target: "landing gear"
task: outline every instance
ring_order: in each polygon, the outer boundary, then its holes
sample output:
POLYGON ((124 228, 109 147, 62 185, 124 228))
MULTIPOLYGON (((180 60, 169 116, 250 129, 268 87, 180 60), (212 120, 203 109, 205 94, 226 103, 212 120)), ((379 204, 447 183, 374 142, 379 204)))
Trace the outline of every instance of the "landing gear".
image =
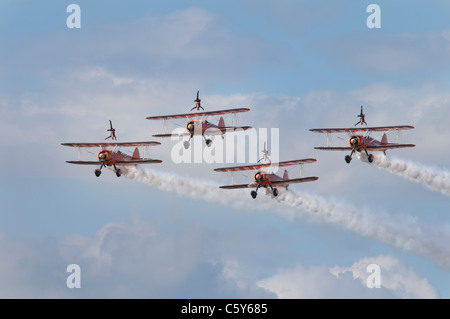
POLYGON ((273 188, 273 193, 274 197, 278 196, 278 189, 277 188, 273 188))
POLYGON ((347 155, 345 156, 345 160, 347 164, 351 162, 352 158, 352 154, 353 155, 355 151, 354 149, 352 150, 350 155, 347 155))
POLYGON ((259 188, 259 185, 258 187, 257 185, 256 190, 251 191, 251 195, 254 200, 257 196, 257 192, 259 188))
POLYGON ((191 134, 188 140, 189 141, 184 141, 183 144, 184 148, 187 149, 190 147, 190 141, 192 138, 193 134, 191 131, 191 134))
POLYGON ((207 138, 203 135, 203 136, 205 140, 206 146, 209 147, 211 146, 212 142, 212 140, 207 138))
POLYGON ((374 158, 375 157, 371 154, 368 154, 367 149, 364 149, 367 156, 368 162, 371 163, 373 162, 374 158))
POLYGON ((270 187, 274 197, 278 196, 278 190, 277 188, 273 188, 271 184, 269 184, 270 187))
POLYGON ((122 171, 116 167, 115 163, 113 166, 115 170, 117 178, 118 176, 119 178, 122 174, 122 171))
POLYGON ((106 165, 103 164, 99 167, 101 168, 96 169, 95 172, 95 176, 98 177, 101 175, 102 171, 101 172, 102 168, 106 165))

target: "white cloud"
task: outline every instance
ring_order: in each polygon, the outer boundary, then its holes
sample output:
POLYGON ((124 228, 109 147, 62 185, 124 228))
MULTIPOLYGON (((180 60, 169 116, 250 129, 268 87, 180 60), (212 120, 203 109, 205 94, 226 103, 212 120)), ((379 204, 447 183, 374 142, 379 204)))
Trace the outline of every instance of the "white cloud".
POLYGON ((435 288, 430 285, 426 278, 422 277, 414 271, 411 267, 407 267, 397 259, 391 256, 380 255, 382 256, 369 257, 363 258, 356 262, 351 267, 341 267, 337 266, 330 269, 330 272, 339 278, 339 277, 348 272, 352 273, 354 279, 360 280, 363 285, 365 285, 368 277, 367 267, 372 264, 380 265, 381 269, 381 278, 380 282, 382 286, 395 293, 398 297, 407 299, 416 298, 420 299, 439 298, 438 293, 435 288))
POLYGON ((215 249, 211 248, 208 231, 200 224, 188 223, 171 231, 166 231, 152 220, 142 219, 135 215, 130 225, 110 222, 99 228, 93 236, 71 235, 61 241, 51 240, 22 240, 7 238, 0 239, 0 252, 3 257, 0 261, 0 296, 4 298, 71 298, 75 297, 94 298, 138 298, 167 297, 176 298, 201 297, 205 298, 209 295, 221 294, 215 289, 222 279, 218 268, 207 260, 206 256, 213 258, 215 249), (70 264, 79 264, 81 271, 81 289, 66 289, 66 267, 70 264), (200 285, 203 289, 195 290, 200 285))
POLYGON ((427 280, 421 277, 410 268, 405 267, 399 260, 391 256, 366 257, 353 264, 350 268, 338 267, 328 268, 324 266, 313 266, 305 269, 302 265, 297 265, 293 268, 289 269, 281 269, 274 275, 268 278, 263 279, 257 282, 258 286, 276 294, 278 298, 286 299, 295 298, 406 298, 438 298, 437 291, 429 284, 427 280), (369 273, 366 273, 367 265, 377 262, 381 267, 381 282, 382 288, 368 288, 366 285, 366 280, 369 273), (349 272, 353 276, 348 276, 349 272))

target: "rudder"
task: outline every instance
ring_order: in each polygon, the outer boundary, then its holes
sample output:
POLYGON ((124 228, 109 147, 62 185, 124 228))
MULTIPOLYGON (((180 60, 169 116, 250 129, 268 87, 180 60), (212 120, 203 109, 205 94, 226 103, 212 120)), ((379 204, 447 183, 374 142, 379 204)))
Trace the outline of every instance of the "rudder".
POLYGON ((140 154, 138 148, 136 147, 133 154, 132 158, 134 159, 138 159, 140 158, 140 154))
POLYGON ((225 127, 225 125, 224 120, 222 116, 221 116, 218 124, 220 130, 221 129, 225 127))
MULTIPOLYGON (((283 175, 283 179, 286 180, 290 179, 289 178, 288 172, 289 171, 285 170, 283 175)), ((286 190, 288 190, 288 186, 286 186, 286 190)))

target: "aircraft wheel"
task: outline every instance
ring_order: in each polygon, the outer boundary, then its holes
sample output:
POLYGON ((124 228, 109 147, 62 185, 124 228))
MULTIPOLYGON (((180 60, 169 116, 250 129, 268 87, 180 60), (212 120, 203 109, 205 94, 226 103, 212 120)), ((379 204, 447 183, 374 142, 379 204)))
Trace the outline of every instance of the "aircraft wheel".
POLYGON ((95 172, 95 176, 98 177, 101 175, 101 170, 100 169, 96 169, 95 172))
POLYGON ((273 194, 275 197, 278 196, 278 189, 276 188, 273 189, 273 194))
POLYGON ((210 139, 206 139, 206 144, 209 148, 211 146, 212 142, 212 140, 210 139))
POLYGON ((347 155, 346 154, 345 159, 346 163, 350 163, 352 159, 351 156, 347 155))
POLYGON ((251 191, 251 195, 254 200, 257 196, 257 192, 255 191, 251 191))
POLYGON ((117 177, 120 177, 122 175, 122 171, 119 169, 117 169, 116 174, 117 177))
POLYGON ((188 149, 190 145, 191 144, 187 141, 186 140, 183 144, 185 149, 188 149))
POLYGON ((371 153, 368 157, 369 164, 370 163, 372 163, 374 159, 374 157, 371 153))

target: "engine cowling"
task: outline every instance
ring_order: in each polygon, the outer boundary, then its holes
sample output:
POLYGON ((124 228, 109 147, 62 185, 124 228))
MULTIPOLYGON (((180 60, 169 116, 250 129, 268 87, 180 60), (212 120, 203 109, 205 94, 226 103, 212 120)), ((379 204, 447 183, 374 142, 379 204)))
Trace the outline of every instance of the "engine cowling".
POLYGON ((258 171, 254 175, 254 181, 258 183, 264 182, 267 178, 266 179, 266 174, 263 173, 258 171))
POLYGON ((111 155, 109 151, 107 150, 102 150, 98 153, 97 157, 100 162, 104 162, 109 160, 111 159, 111 155))
POLYGON ((191 135, 194 134, 195 128, 195 122, 196 121, 192 120, 190 121, 186 124, 186 128, 187 130, 191 135))
POLYGON ((360 136, 354 135, 349 138, 349 143, 351 147, 356 147, 360 145, 361 145, 361 140, 360 136))

